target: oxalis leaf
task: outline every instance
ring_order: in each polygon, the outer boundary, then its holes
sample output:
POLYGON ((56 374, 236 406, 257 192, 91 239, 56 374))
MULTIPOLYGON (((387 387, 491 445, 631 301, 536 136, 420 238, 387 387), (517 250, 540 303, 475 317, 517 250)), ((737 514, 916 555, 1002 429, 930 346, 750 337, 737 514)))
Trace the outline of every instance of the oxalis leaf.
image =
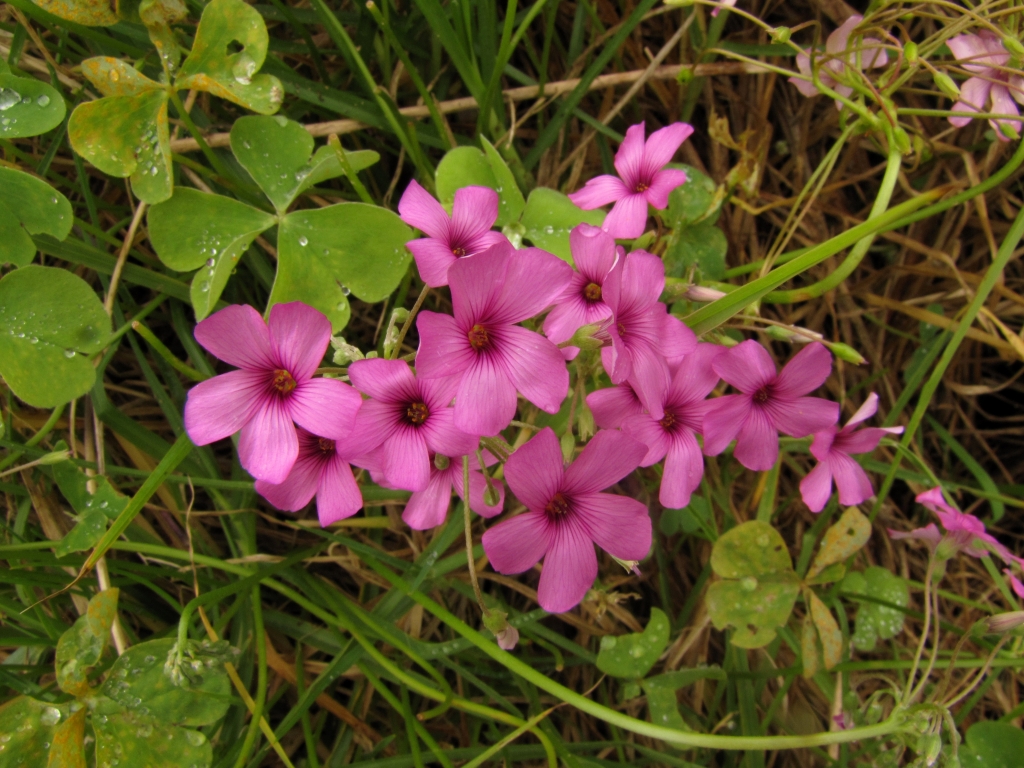
POLYGON ((733 627, 732 642, 739 647, 756 648, 765 645, 775 637, 777 629, 787 622, 799 591, 799 579, 792 567, 791 559, 780 534, 768 524, 760 521, 749 521, 727 532, 716 541, 712 551, 711 564, 715 573, 724 580, 711 584, 707 596, 707 607, 714 626, 718 629, 733 627))
POLYGON ((131 712, 106 715, 98 715, 92 719, 96 742, 96 764, 132 766, 132 768, 207 768, 212 762, 212 748, 205 735, 198 731, 181 728, 164 723, 154 717, 131 712))
MULTIPOLYGON (((71 504, 77 514, 76 526, 58 542, 54 549, 55 555, 59 558, 70 553, 90 549, 97 543, 106 531, 108 520, 115 519, 128 503, 128 498, 114 489, 103 475, 93 479, 96 484, 96 494, 89 494, 87 487, 88 479, 80 469, 70 462, 62 462, 54 465, 52 469, 55 480, 62 494, 71 504)), ((59 450, 66 448, 62 441, 55 447, 59 450)))
POLYGON ((550 252, 572 264, 569 236, 571 230, 580 223, 587 223, 598 227, 604 222, 605 214, 602 210, 585 211, 579 208, 565 195, 555 190, 544 188, 536 188, 530 193, 520 222, 525 229, 524 237, 534 245, 550 252))
POLYGON ((78 618, 73 626, 60 637, 56 652, 55 666, 58 685, 66 692, 81 697, 89 693, 88 676, 90 670, 99 662, 106 647, 115 616, 119 589, 110 588, 99 593, 90 599, 86 613, 78 618))
POLYGON ((95 381, 95 368, 86 356, 102 349, 110 332, 110 320, 98 298, 89 285, 68 270, 30 265, 13 271, 0 280, 0 373, 15 395, 30 405, 48 408, 63 404, 88 392, 95 381))
POLYGON ((73 222, 73 212, 68 199, 44 181, 21 171, 0 167, 0 263, 12 263, 18 266, 26 266, 34 257, 37 249, 30 235, 47 234, 59 240, 65 239, 69 233, 73 222))
POLYGON ((47 755, 54 738, 58 723, 69 715, 69 703, 56 705, 36 700, 26 696, 19 696, 0 706, 0 733, 8 738, 0 743, 0 768, 23 768, 46 765, 47 755))
POLYGON ((499 209, 496 225, 500 227, 518 221, 526 205, 525 201, 508 166, 491 143, 481 136, 483 151, 469 146, 457 147, 449 151, 439 163, 435 177, 435 181, 440 202, 451 212, 455 193, 459 189, 469 186, 484 186, 495 190, 499 197, 499 209))
POLYGON ((1009 723, 982 721, 973 724, 966 732, 965 743, 960 752, 960 762, 963 768, 1017 768, 1021 763, 1021 756, 1024 752, 1024 732, 1009 723))
POLYGON ((59 92, 46 83, 31 77, 20 77, 13 74, 5 61, 0 60, 0 138, 10 139, 33 136, 47 132, 58 125, 63 121, 66 111, 65 103, 59 92))
POLYGON ((60 18, 85 26, 109 26, 115 24, 120 20, 113 3, 108 0, 32 0, 35 5, 60 18))
POLYGON ((849 507, 835 524, 828 529, 821 543, 807 575, 808 584, 819 584, 837 580, 843 577, 844 568, 833 569, 832 566, 839 565, 864 546, 870 537, 872 523, 855 507, 849 507))
POLYGON ((609 635, 602 637, 596 664, 601 671, 617 677, 630 678, 639 678, 645 676, 664 651, 668 643, 670 628, 668 618, 660 609, 652 608, 651 617, 643 633, 633 633, 620 636, 609 635))
POLYGON ((859 650, 867 652, 873 651, 878 640, 885 640, 896 636, 903 629, 905 617, 904 612, 892 607, 865 600, 857 600, 857 595, 873 598, 901 607, 909 605, 909 589, 907 583, 900 577, 881 567, 873 566, 862 572, 852 572, 847 575, 841 585, 843 593, 850 596, 859 603, 851 645, 859 650))

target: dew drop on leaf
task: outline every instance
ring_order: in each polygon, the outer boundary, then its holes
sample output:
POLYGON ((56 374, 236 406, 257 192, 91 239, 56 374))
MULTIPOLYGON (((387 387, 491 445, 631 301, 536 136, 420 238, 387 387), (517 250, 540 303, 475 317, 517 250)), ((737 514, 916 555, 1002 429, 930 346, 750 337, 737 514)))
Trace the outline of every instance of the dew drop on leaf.
POLYGON ((50 101, 50 97, 45 94, 40 94, 36 100, 37 105, 41 107, 45 107, 49 105, 50 101))

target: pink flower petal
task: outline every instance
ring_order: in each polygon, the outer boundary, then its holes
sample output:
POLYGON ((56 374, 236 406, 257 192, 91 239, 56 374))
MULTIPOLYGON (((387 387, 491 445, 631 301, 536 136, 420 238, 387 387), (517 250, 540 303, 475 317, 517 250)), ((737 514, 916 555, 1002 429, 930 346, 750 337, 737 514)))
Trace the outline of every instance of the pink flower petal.
POLYGON ((326 464, 321 475, 317 495, 317 506, 319 522, 323 527, 356 514, 363 505, 361 494, 353 476, 350 466, 341 457, 336 455, 326 464))
POLYGON ((553 536, 545 512, 529 512, 500 522, 484 532, 482 539, 483 548, 492 566, 500 573, 508 575, 521 573, 530 569, 548 552, 553 536))
MULTIPOLYGON (((754 471, 767 471, 773 467, 778 458, 778 437, 776 429, 763 410, 755 406, 751 408, 737 437, 734 456, 743 466, 754 471)), ((707 417, 705 417, 705 429, 707 424, 707 417)))
POLYGON ((669 195, 672 191, 686 182, 687 178, 685 171, 678 169, 664 169, 654 173, 652 182, 648 189, 643 193, 648 203, 656 209, 663 210, 667 208, 669 195))
POLYGON ((586 402, 594 416, 596 426, 605 429, 616 429, 622 425, 624 419, 632 415, 641 413, 643 409, 633 389, 628 385, 619 385, 594 391, 586 397, 586 402))
POLYGON ((271 308, 268 323, 272 344, 278 364, 291 373, 297 382, 311 378, 323 359, 331 338, 331 323, 323 313, 301 302, 277 304, 271 308))
POLYGON ((245 370, 272 370, 277 367, 277 361, 272 347, 270 333, 260 314, 253 307, 246 305, 231 305, 219 311, 197 324, 194 331, 195 339, 211 354, 229 364, 245 370))
POLYGON ((648 206, 647 201, 643 193, 633 193, 619 199, 605 218, 602 227, 611 237, 618 239, 634 239, 643 234, 647 220, 648 212, 648 206))
MULTIPOLYGON (((461 331, 452 316, 423 310, 417 316, 417 325, 420 341, 416 357, 416 365, 417 375, 421 378, 439 378, 460 375, 476 362, 477 354, 470 344, 467 335, 461 331)), ((473 261, 480 257, 473 257, 473 261)))
POLYGON ((448 285, 447 273, 450 267, 458 260, 448 245, 444 241, 431 238, 416 239, 405 244, 413 255, 421 279, 430 287, 435 288, 448 285))
POLYGON ((659 304, 654 314, 661 314, 661 327, 660 346, 662 354, 669 364, 670 369, 680 362, 682 358, 694 352, 697 347, 697 338, 693 331, 678 318, 668 313, 664 306, 659 304))
POLYGON ((513 257, 519 257, 517 253, 507 241, 471 258, 458 259, 449 269, 448 281, 451 292, 455 319, 460 328, 468 330, 472 325, 491 318, 492 309, 506 282, 506 274, 513 257))
POLYGON ((877 411, 879 398, 877 394, 872 392, 849 420, 844 429, 848 429, 874 416, 877 411))
POLYGON ((460 457, 475 451, 479 440, 476 436, 467 434, 456 427, 454 421, 454 409, 447 407, 443 407, 439 409, 431 409, 428 418, 421 426, 419 431, 430 451, 451 457, 460 457))
POLYGON ((810 452, 814 457, 823 462, 827 461, 829 455, 832 450, 833 445, 839 432, 836 426, 832 426, 815 432, 813 438, 810 448, 810 452))
MULTIPOLYGON (((482 473, 471 469, 470 476, 470 509, 477 514, 486 518, 491 518, 501 513, 503 509, 505 496, 505 488, 501 480, 491 478, 491 485, 498 493, 498 502, 492 506, 487 504, 485 498, 487 483, 482 473)), ((461 465, 453 477, 454 487, 459 496, 464 500, 463 481, 461 465)))
POLYGON ((572 203, 583 210, 592 210, 614 202, 632 193, 618 177, 610 175, 600 175, 589 180, 583 188, 568 195, 572 203))
MULTIPOLYGON (((627 314, 640 313, 658 308, 658 300, 664 288, 665 282, 664 262, 658 257, 643 250, 632 251, 623 261, 621 270, 617 269, 610 274, 608 284, 608 292, 605 300, 611 306, 617 317, 627 314)), ((665 305, 660 305, 663 312, 665 305)))
MULTIPOLYGON (((1019 109, 1016 102, 1011 96, 1006 86, 1001 84, 995 84, 991 89, 990 94, 992 102, 992 112, 996 114, 1019 114, 1019 109)), ((990 120, 990 122, 997 131, 998 135, 1004 139, 1010 138, 1002 129, 1011 128, 1019 134, 1021 127, 1021 121, 1001 119, 990 120)))
POLYGON ((464 246, 467 252, 466 256, 472 256, 487 250, 496 245, 502 245, 508 242, 507 238, 500 232, 487 230, 485 231, 478 231, 466 239, 464 246))
POLYGON ((376 400, 395 403, 410 401, 419 398, 419 389, 415 378, 408 364, 404 361, 379 358, 372 358, 352 362, 349 367, 349 376, 353 386, 361 392, 376 400))
POLYGON ((637 468, 647 452, 645 445, 627 434, 616 430, 600 430, 589 442, 582 452, 566 470, 562 490, 569 494, 587 494, 596 493, 618 482, 637 468))
MULTIPOLYGON (((653 132, 647 139, 644 149, 643 166, 642 173, 645 178, 652 179, 668 163, 672 160, 682 143, 688 139, 694 131, 693 127, 687 123, 677 122, 653 132)), ((683 178, 680 184, 686 179, 683 173, 683 178)), ((662 205, 655 207, 663 208, 666 206, 662 205)))
POLYGON ((827 53, 833 56, 838 56, 847 50, 849 46, 849 38, 854 29, 863 21, 863 16, 857 14, 852 15, 827 37, 825 49, 827 53))
POLYGON ((573 270, 567 263, 552 254, 538 248, 521 248, 510 258, 502 287, 490 305, 486 318, 495 323, 517 323, 535 316, 552 304, 557 297, 562 294, 573 277, 573 270))
POLYGON ((423 435, 414 426, 399 426, 381 445, 384 475, 389 485, 402 490, 420 491, 427 487, 430 477, 430 461, 428 449, 423 435))
POLYGON ((452 473, 448 471, 440 471, 434 470, 427 485, 423 490, 413 493, 406 505, 402 515, 402 520, 414 530, 428 530, 436 527, 444 523, 449 509, 452 490, 452 473))
POLYGON ((546 427, 535 435, 511 455, 505 465, 505 478, 512 492, 528 509, 541 512, 563 485, 563 460, 559 441, 550 427, 546 427))
POLYGON ((939 544, 942 538, 942 535, 935 524, 931 523, 924 527, 913 530, 909 532, 903 532, 887 529, 888 534, 893 540, 910 539, 919 539, 925 541, 933 548, 939 544))
POLYGON ((280 484, 286 479, 298 456, 298 440, 295 427, 286 407, 276 398, 267 398, 255 412, 252 418, 241 430, 237 453, 241 464, 254 478, 273 484, 280 484))
POLYGON ((298 457, 286 479, 281 484, 272 484, 258 479, 255 484, 255 490, 277 508, 285 511, 296 512, 302 509, 311 501, 319 486, 323 462, 315 457, 298 457))
POLYGON ((663 426, 649 414, 641 413, 623 419, 620 426, 624 432, 647 446, 647 451, 639 465, 645 467, 655 464, 665 456, 671 443, 671 439, 663 426))
POLYGON ((668 399, 677 404, 700 402, 712 392, 719 382, 719 377, 712 366, 714 362, 726 349, 716 344, 701 343, 690 353, 685 355, 676 369, 671 382, 668 399))
POLYGON ((1024 599, 1024 582, 1017 578, 1010 569, 1004 569, 1003 573, 1008 577, 1012 589, 1015 595, 1020 599, 1024 599))
POLYGON ((957 510, 947 503, 940 487, 937 486, 919 494, 915 497, 915 501, 935 513, 960 514, 957 510))
POLYGON ((570 248, 576 268, 588 281, 601 284, 614 265, 617 257, 615 240, 600 228, 584 223, 573 228, 570 233, 570 248))
POLYGON ((538 587, 538 602, 548 613, 563 613, 576 606, 584 597, 597 576, 598 566, 593 543, 583 526, 570 519, 554 528, 552 539, 546 553, 538 587))
POLYGON ((792 400, 782 401, 769 401, 764 410, 769 413, 775 429, 787 435, 794 437, 804 437, 834 425, 839 417, 839 407, 837 403, 820 398, 810 397, 799 397, 792 400))
POLYGON ((545 334, 552 343, 560 344, 571 339, 574 333, 581 327, 611 316, 611 310, 603 303, 588 304, 580 295, 560 300, 545 319, 543 328, 545 334), (591 306, 596 310, 591 314, 591 306))
POLYGON ((498 216, 499 206, 499 196, 495 190, 482 186, 466 186, 455 191, 451 221, 451 239, 453 243, 460 243, 492 228, 498 216))
POLYGON ((412 180, 407 187, 399 203, 398 208, 401 219, 407 224, 424 232, 430 237, 445 241, 447 240, 450 222, 447 214, 441 204, 436 200, 416 181, 412 180))
POLYGON ((716 398, 709 403, 704 415, 702 431, 704 438, 704 454, 711 456, 718 455, 736 438, 753 407, 749 395, 727 395, 716 398))
POLYGON ((882 438, 893 429, 898 429, 901 433, 903 428, 865 428, 851 433, 839 433, 835 441, 835 449, 847 454, 856 454, 867 453, 874 450, 882 438))
POLYGON ((198 446, 206 445, 236 433, 249 421, 264 399, 267 386, 267 373, 244 370, 235 370, 211 378, 196 385, 189 391, 184 411, 184 425, 187 433, 194 444, 198 446))
POLYGON ((632 363, 628 382, 636 392, 639 399, 646 410, 656 419, 661 419, 664 415, 663 404, 670 382, 670 374, 667 362, 652 350, 642 350, 631 355, 632 363))
POLYGON ((500 362, 515 388, 528 400, 549 414, 558 412, 568 392, 569 374, 562 354, 551 341, 536 333, 518 326, 510 326, 502 328, 496 342, 500 344, 500 362))
POLYGON ((507 426, 514 416, 517 405, 516 388, 510 379, 503 362, 487 355, 480 355, 470 368, 464 372, 457 392, 455 406, 455 426, 465 433, 484 436, 496 435, 507 426))
POLYGON ((712 363, 713 370, 722 379, 744 393, 751 394, 766 386, 776 378, 776 367, 770 356, 763 346, 754 340, 746 340, 716 357, 712 363))
POLYGON ((649 555, 652 541, 652 525, 646 506, 639 501, 623 496, 604 493, 592 493, 574 497, 574 507, 590 538, 611 555, 622 560, 643 560, 649 555))
POLYGON ((829 460, 836 486, 839 492, 839 503, 843 506, 853 506, 861 503, 875 495, 871 482, 863 468, 855 461, 847 455, 834 451, 829 460))
POLYGON ((634 192, 637 185, 642 179, 645 149, 645 127, 643 123, 633 125, 628 128, 625 137, 616 154, 614 165, 624 185, 630 193, 634 192))
POLYGON ((357 413, 362 403, 358 393, 351 387, 337 379, 317 378, 302 381, 285 400, 286 407, 292 419, 300 426, 318 435, 332 439, 338 439, 346 437, 354 427, 357 413))
MULTIPOLYGON (((971 77, 960 86, 960 100, 954 104, 951 111, 958 112, 976 112, 984 109, 992 86, 991 81, 976 77, 971 77)), ((948 118, 950 123, 957 127, 963 127, 973 119, 965 116, 953 116, 948 118)))
POLYGON ((700 448, 692 431, 684 428, 677 432, 665 459, 663 474, 659 494, 659 501, 665 507, 671 509, 680 509, 688 506, 692 494, 700 485, 704 469, 703 459, 700 448))
POLYGON ((799 487, 804 502, 811 511, 817 513, 822 511, 830 498, 832 490, 832 476, 829 464, 826 460, 820 462, 801 480, 799 487))
POLYGON ((832 372, 832 355, 824 345, 818 342, 812 342, 802 349, 786 363, 776 379, 773 389, 773 396, 788 398, 805 395, 821 386, 832 372))

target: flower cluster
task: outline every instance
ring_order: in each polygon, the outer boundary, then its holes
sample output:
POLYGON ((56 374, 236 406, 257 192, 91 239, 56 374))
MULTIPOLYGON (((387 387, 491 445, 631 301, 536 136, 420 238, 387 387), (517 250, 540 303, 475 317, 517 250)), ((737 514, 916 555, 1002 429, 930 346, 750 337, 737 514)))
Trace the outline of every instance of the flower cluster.
POLYGON ((517 248, 492 229, 499 201, 492 190, 472 186, 457 191, 451 215, 414 181, 398 205, 402 216, 427 236, 408 243, 425 284, 450 288, 452 314, 423 310, 415 320, 420 343, 413 359, 368 358, 349 364, 346 384, 334 371, 315 377, 330 339, 330 323, 317 311, 300 303, 273 306, 266 323, 252 307, 230 306, 197 325, 196 338, 212 354, 239 369, 202 382, 190 392, 185 414, 187 432, 198 445, 239 433, 238 457, 267 501, 294 512, 315 499, 324 526, 355 513, 363 503, 351 467, 365 469, 380 486, 412 492, 402 518, 413 529, 429 529, 445 522, 453 489, 479 516, 494 517, 505 509, 505 481, 523 510, 486 530, 483 549, 496 571, 520 574, 543 560, 537 599, 547 611, 567 611, 582 600, 599 572, 594 544, 628 566, 649 556, 653 528, 645 505, 612 489, 638 468, 661 464, 659 500, 667 508, 684 508, 702 481, 705 455, 718 455, 735 440, 734 456, 745 468, 767 471, 779 460, 779 435, 814 438, 810 451, 820 462, 801 485, 805 501, 816 512, 825 507, 834 481, 842 504, 858 504, 874 494, 869 481, 851 455, 873 450, 887 429, 853 430, 877 410, 874 394, 841 430, 838 404, 813 395, 831 374, 832 356, 823 343, 810 343, 779 371, 766 348, 751 340, 730 347, 701 342, 664 304, 665 270, 661 257, 640 249, 629 251, 615 241, 643 233, 650 205, 664 209, 670 191, 686 181, 684 172, 663 168, 693 129, 681 123, 656 130, 645 143, 643 124, 631 127, 615 161, 621 177, 592 178, 573 198, 585 208, 615 202, 602 228, 581 224, 569 234, 573 265, 539 248, 517 248), (551 427, 530 427, 537 412, 593 415, 591 428, 572 418, 559 436, 551 427), (710 398, 724 383, 736 391, 710 398), (592 433, 597 432, 580 448, 575 437, 592 433))

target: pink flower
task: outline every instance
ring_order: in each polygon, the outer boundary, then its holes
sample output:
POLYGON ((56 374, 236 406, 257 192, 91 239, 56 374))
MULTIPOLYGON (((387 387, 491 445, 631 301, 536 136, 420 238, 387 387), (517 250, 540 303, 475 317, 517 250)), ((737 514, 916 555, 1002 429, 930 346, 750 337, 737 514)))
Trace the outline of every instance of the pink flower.
POLYGON ((476 436, 464 433, 455 426, 453 409, 449 405, 455 393, 457 383, 450 379, 427 379, 414 377, 406 361, 375 358, 353 362, 348 369, 353 386, 371 398, 364 402, 357 417, 353 435, 359 446, 358 453, 366 454, 380 446, 381 469, 386 482, 393 487, 413 491, 425 491, 431 479, 431 452, 449 456, 461 456, 474 451, 478 441, 476 436))
POLYGON ((347 460, 338 453, 335 440, 317 436, 300 427, 297 431, 299 448, 297 457, 288 476, 282 483, 274 484, 261 480, 256 480, 255 489, 272 504, 279 509, 296 512, 304 508, 316 495, 318 516, 321 526, 325 527, 332 523, 353 516, 362 506, 362 498, 347 460))
MULTIPOLYGON (((987 102, 991 101, 991 112, 998 114, 1020 114, 1016 102, 1024 103, 1024 78, 1018 75, 1011 75, 1005 70, 1010 56, 999 36, 990 30, 982 30, 977 34, 966 34, 950 38, 947 43, 957 60, 963 62, 964 69, 976 74, 963 83, 960 89, 960 100, 952 107, 953 111, 977 112, 984 110, 987 102)), ((990 119, 989 122, 1000 140, 1007 141, 1011 137, 1004 131, 1007 127, 1018 134, 1021 128, 1021 122, 1007 119, 990 119)), ((956 127, 962 127, 968 124, 972 118, 964 116, 951 116, 948 121, 956 127)))
POLYGON ((719 0, 718 6, 713 9, 711 13, 712 17, 717 17, 722 9, 735 7, 737 0, 719 0))
MULTIPOLYGON (((876 68, 884 66, 888 63, 888 57, 881 41, 875 38, 863 38, 859 45, 855 44, 851 47, 849 37, 854 30, 863 20, 863 16, 855 14, 849 17, 844 23, 827 37, 825 49, 826 57, 819 75, 820 82, 845 98, 853 94, 853 88, 838 81, 833 75, 843 76, 848 66, 858 72, 866 68, 876 68)), ((812 81, 808 79, 812 74, 811 57, 805 52, 800 52, 796 58, 797 67, 804 78, 790 77, 789 81, 805 96, 812 97, 819 95, 819 91, 812 81)), ((843 103, 836 99, 836 108, 841 110, 843 103)))
POLYGON ((633 472, 646 452, 644 446, 621 431, 599 430, 572 465, 564 469, 559 440, 551 429, 546 427, 513 454, 505 464, 505 476, 511 490, 529 511, 495 525, 484 533, 482 542, 486 554, 496 570, 504 574, 522 573, 544 558, 538 591, 539 604, 550 614, 568 611, 582 600, 599 572, 594 542, 619 560, 639 560, 647 557, 652 541, 651 523, 645 505, 631 498, 599 492, 633 472))
POLYGON ((215 357, 240 368, 200 383, 190 390, 185 408, 185 429, 195 445, 205 445, 241 431, 238 447, 240 464, 255 478, 275 485, 286 481, 300 449, 295 424, 334 441, 346 437, 351 430, 361 401, 357 392, 339 380, 313 377, 330 341, 331 324, 321 312, 300 302, 274 305, 267 325, 252 306, 231 305, 200 322, 194 330, 196 340, 215 357))
POLYGON ((425 311, 420 313, 417 322, 420 338, 416 361, 418 376, 422 379, 456 377, 455 426, 468 434, 493 436, 508 425, 517 407, 516 391, 546 412, 557 413, 568 390, 569 374, 560 350, 545 337, 514 324, 539 314, 562 292, 573 276, 570 265, 537 247, 515 251, 507 240, 470 259, 459 260, 448 271, 455 317, 425 311))
POLYGON ((591 210, 610 203, 615 203, 601 227, 613 237, 630 239, 638 237, 643 233, 647 218, 648 203, 658 210, 667 208, 669 192, 686 182, 687 177, 684 171, 676 169, 664 169, 681 145, 693 132, 692 126, 684 123, 674 123, 653 133, 644 143, 645 124, 641 123, 628 127, 626 136, 617 153, 614 163, 619 176, 603 175, 590 179, 582 189, 569 195, 573 203, 584 210, 591 210))
POLYGON ((502 233, 491 231, 498 216, 499 201, 498 194, 490 188, 470 185, 455 192, 451 218, 444 209, 423 187, 413 180, 408 185, 399 203, 399 213, 404 222, 424 232, 428 237, 407 242, 407 246, 413 254, 421 277, 429 287, 447 286, 447 273, 450 266, 462 257, 475 255, 504 240, 502 233))
POLYGON ((822 385, 831 371, 832 356, 822 344, 813 342, 796 354, 777 375, 774 363, 766 350, 757 341, 747 340, 718 356, 712 363, 715 373, 743 393, 716 398, 708 407, 703 422, 704 450, 707 455, 716 455, 722 452, 733 439, 737 440, 733 456, 750 470, 769 470, 778 458, 778 431, 794 437, 803 437, 835 424, 839 416, 839 404, 819 398, 803 396, 822 385))
POLYGON ((674 361, 693 351, 697 346, 696 335, 677 318, 668 314, 665 305, 658 300, 664 288, 664 264, 661 259, 642 250, 631 252, 614 268, 605 283, 603 293, 604 300, 612 310, 613 319, 608 328, 611 345, 601 349, 602 363, 613 383, 618 384, 628 381, 646 410, 656 419, 663 418, 661 400, 670 382, 669 361, 674 361))
POLYGON ((693 491, 699 486, 704 470, 703 457, 695 435, 701 431, 706 404, 705 399, 718 383, 719 378, 712 368, 712 361, 725 350, 714 344, 699 344, 693 353, 686 356, 678 367, 663 398, 663 418, 655 419, 649 412, 631 416, 622 421, 622 429, 647 445, 648 451, 640 466, 650 466, 664 458, 665 462, 659 495, 660 504, 669 509, 680 509, 688 505, 693 491))
POLYGON ((858 505, 875 494, 868 476, 860 465, 851 458, 851 454, 867 453, 875 449, 884 434, 901 434, 904 427, 870 428, 855 430, 858 426, 877 412, 878 396, 872 393, 841 430, 835 424, 815 433, 810 452, 820 463, 800 481, 800 489, 804 502, 814 512, 821 512, 830 497, 833 479, 839 491, 839 503, 844 506, 858 505))
POLYGON ((626 418, 634 415, 643 413, 644 409, 634 389, 627 383, 595 390, 586 397, 586 402, 592 413, 597 427, 604 429, 619 429, 626 418))
POLYGON ((961 551, 972 557, 978 558, 987 553, 995 554, 1006 562, 1024 565, 1024 561, 1014 555, 991 535, 987 533, 984 524, 972 515, 961 512, 947 503, 939 486, 917 495, 916 501, 926 507, 936 515, 947 533, 943 536, 933 524, 908 532, 900 532, 889 529, 889 536, 894 539, 918 539, 926 541, 942 560, 949 559, 961 551))
MULTIPOLYGON (((1017 578, 1010 569, 1004 569, 1003 573, 1008 577, 1012 589, 1018 598, 1024 599, 1024 582, 1017 578)), ((1024 567, 1019 558, 1017 561, 1023 567, 1024 567)))
POLYGON ((570 232, 570 245, 576 271, 563 293, 554 300, 555 305, 544 321, 544 333, 555 345, 568 341, 579 328, 611 318, 612 311, 603 298, 603 286, 617 259, 617 248, 613 238, 599 228, 582 223, 570 232))
POLYGON ((513 650, 517 644, 519 639, 519 631, 514 627, 509 625, 504 629, 499 631, 496 635, 496 642, 501 649, 508 651, 513 650))

